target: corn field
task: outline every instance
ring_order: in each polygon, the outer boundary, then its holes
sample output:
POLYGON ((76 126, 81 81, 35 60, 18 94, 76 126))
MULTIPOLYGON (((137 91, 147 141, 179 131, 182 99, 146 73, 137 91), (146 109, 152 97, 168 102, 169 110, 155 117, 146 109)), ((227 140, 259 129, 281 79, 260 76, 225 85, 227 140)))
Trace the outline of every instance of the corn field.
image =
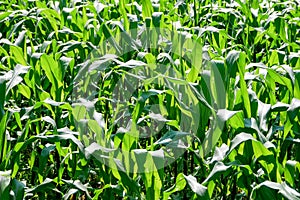
POLYGON ((46 0, 0 0, 0 200, 40 199, 91 200, 104 199, 249 199, 300 199, 300 0, 137 0, 46 0))

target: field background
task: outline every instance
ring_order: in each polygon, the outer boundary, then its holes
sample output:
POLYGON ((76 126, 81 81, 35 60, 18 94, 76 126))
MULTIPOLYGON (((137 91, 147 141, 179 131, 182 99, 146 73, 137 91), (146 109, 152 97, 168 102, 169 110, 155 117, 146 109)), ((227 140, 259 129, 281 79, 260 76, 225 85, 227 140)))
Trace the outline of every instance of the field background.
POLYGON ((202 199, 300 199, 300 5, 300 1, 249 0, 194 0, 162 1, 140 0, 74 1, 60 0, 45 1, 27 0, 1 0, 0 6, 0 199, 202 199), (181 93, 185 98, 177 98, 175 88, 165 88, 166 83, 153 84, 150 79, 135 91, 128 105, 133 124, 151 127, 151 122, 166 122, 158 134, 137 140, 116 127, 114 123, 116 119, 113 93, 115 84, 133 69, 139 69, 140 65, 150 68, 161 64, 173 70, 180 79, 178 85, 188 83, 193 92, 181 93), (111 149, 101 149, 102 142, 112 144, 108 141, 113 142, 115 148, 122 148, 125 152, 143 148, 148 152, 165 149, 170 143, 174 152, 166 156, 174 162, 160 169, 155 156, 146 158, 144 164, 152 167, 152 171, 140 173, 138 163, 132 172, 126 166, 135 161, 124 158, 124 172, 105 165, 95 156, 108 155, 111 149), (91 71, 99 75, 94 92, 86 91, 85 82, 80 80, 80 70, 90 66, 86 62, 93 59, 96 54, 105 68, 99 73, 96 66, 91 71), (185 120, 198 125, 194 135, 180 128, 183 113, 188 116, 185 120), (81 92, 88 96, 74 107, 74 88, 79 86, 81 92), (168 30, 174 32, 170 41, 160 41, 163 32, 158 30, 168 30), (214 145, 208 151, 201 145, 210 135, 214 145), (194 118, 189 103, 195 103, 200 110, 198 117, 194 118), (151 112, 149 106, 157 104, 161 114, 151 112), (184 149, 182 156, 175 159, 173 153, 184 149), (201 46, 201 51, 189 43, 190 39, 201 46), (118 37, 123 33, 127 33, 128 39, 118 37), (224 125, 214 127, 216 120, 224 125), (125 49, 131 49, 124 54, 119 53, 125 49), (95 109, 89 110, 92 101, 95 109), (111 58, 102 57, 109 53, 111 58), (151 165, 152 159, 156 165, 151 165))

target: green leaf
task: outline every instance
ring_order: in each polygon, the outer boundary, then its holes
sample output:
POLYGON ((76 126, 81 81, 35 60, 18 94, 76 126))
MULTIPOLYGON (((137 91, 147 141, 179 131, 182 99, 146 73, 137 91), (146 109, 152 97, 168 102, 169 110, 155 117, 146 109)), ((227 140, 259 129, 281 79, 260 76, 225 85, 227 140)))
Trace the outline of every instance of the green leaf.
POLYGON ((11 11, 7 11, 5 12, 1 12, 0 15, 0 21, 1 21, 7 17, 12 13, 11 11))
POLYGON ((142 0, 142 14, 144 21, 146 17, 151 17, 153 12, 153 8, 152 4, 150 0, 142 0))
POLYGON ((221 174, 225 172, 231 168, 231 166, 227 166, 222 162, 217 162, 214 166, 212 170, 208 176, 203 182, 203 184, 204 184, 212 180, 214 180, 218 179, 221 174))
POLYGON ((12 183, 12 190, 14 193, 14 198, 17 200, 22 200, 24 199, 25 185, 21 182, 15 179, 13 179, 11 185, 12 183))
POLYGON ((14 58, 17 63, 22 65, 25 66, 27 65, 27 63, 25 59, 24 55, 21 48, 16 46, 10 46, 10 50, 12 55, 13 55, 14 58))
POLYGON ((300 99, 300 72, 299 72, 295 74, 295 78, 294 93, 294 97, 298 99, 300 99))
POLYGON ((0 171, 0 197, 3 199, 11 199, 9 198, 10 188, 9 189, 10 182, 10 173, 11 173, 10 171, 6 171, 4 172, 0 171))
POLYGON ((40 156, 39 165, 39 172, 42 176, 45 169, 46 165, 46 164, 48 160, 50 152, 55 150, 56 146, 54 145, 46 144, 46 147, 44 148, 43 149, 40 156))
POLYGON ((239 133, 238 135, 233 138, 231 142, 230 149, 227 154, 227 155, 234 149, 239 145, 244 142, 250 140, 255 140, 255 139, 252 135, 245 133, 239 133))
POLYGON ((260 101, 258 101, 258 113, 259 125, 260 129, 266 132, 267 132, 269 127, 268 126, 268 121, 269 117, 268 115, 271 109, 271 104, 266 104, 260 101))
POLYGON ((169 196, 174 193, 180 191, 181 191, 185 188, 186 184, 186 180, 184 175, 181 173, 179 173, 176 178, 176 183, 170 188, 165 191, 164 191, 163 195, 163 199, 165 200, 169 199, 169 196))
POLYGON ((55 189, 55 182, 54 184, 53 179, 47 178, 42 182, 42 183, 34 187, 27 190, 26 189, 26 193, 33 193, 44 192, 55 189))
POLYGON ((208 130, 205 136, 200 154, 202 156, 204 156, 212 150, 215 146, 219 140, 223 132, 224 131, 222 131, 227 120, 228 120, 240 111, 232 111, 225 109, 219 109, 217 113, 217 116, 215 120, 214 121, 214 128, 208 130))
POLYGON ((222 147, 216 147, 214 153, 214 154, 210 162, 211 163, 215 162, 215 161, 219 162, 217 161, 223 161, 224 157, 225 159, 226 154, 229 149, 229 147, 225 144, 224 143, 220 146, 222 147))
POLYGON ((173 130, 169 131, 165 134, 158 140, 154 143, 157 145, 167 145, 168 147, 177 148, 186 148, 186 146, 181 142, 180 142, 182 138, 184 138, 190 135, 189 133, 178 131, 171 131, 173 130))
POLYGON ((284 176, 286 181, 293 187, 295 187, 295 181, 296 171, 296 167, 297 163, 299 166, 299 162, 290 160, 288 160, 285 165, 284 170, 284 176))
POLYGON ((6 96, 10 90, 21 82, 22 82, 23 78, 20 76, 18 75, 22 74, 26 74, 30 68, 30 66, 24 66, 17 64, 15 68, 12 72, 8 82, 7 81, 6 88, 6 96))
POLYGON ((207 187, 204 186, 198 183, 196 178, 194 176, 190 175, 186 176, 187 175, 183 175, 185 178, 192 191, 196 193, 201 199, 210 199, 207 191, 207 187))
POLYGON ((121 14, 122 14, 124 21, 124 27, 126 31, 129 30, 129 21, 127 17, 126 7, 125 0, 120 0, 119 5, 119 9, 121 14))
MULTIPOLYGON (((281 194, 288 199, 299 200, 300 198, 300 193, 298 192, 294 189, 290 187, 284 182, 280 184, 281 183, 277 183, 269 181, 265 181, 261 183, 253 188, 250 198, 252 199, 255 198, 269 198, 271 197, 267 194, 271 194, 269 190, 276 190, 277 194, 281 194)), ((276 200, 276 197, 275 198, 276 200)))
POLYGON ((18 90, 22 95, 28 99, 32 98, 31 97, 31 92, 29 87, 23 84, 19 84, 18 86, 18 90))
POLYGON ((192 50, 191 62, 192 66, 191 70, 188 74, 187 79, 189 82, 194 82, 198 79, 199 75, 202 65, 202 46, 197 42, 196 42, 192 50))
POLYGON ((54 60, 52 56, 49 56, 45 54, 43 54, 40 59, 41 59, 41 66, 50 82, 55 85, 56 90, 57 89, 63 85, 62 82, 62 71, 57 62, 54 60))
POLYGON ((270 69, 266 69, 268 70, 268 74, 272 77, 273 81, 274 81, 282 85, 283 85, 287 86, 288 90, 292 93, 293 93, 292 82, 291 80, 283 76, 275 71, 276 70, 270 69))
POLYGON ((59 46, 59 52, 61 53, 65 53, 71 51, 75 50, 73 49, 78 49, 82 51, 83 50, 82 46, 84 45, 80 42, 76 41, 69 41, 59 46))
POLYGON ((105 37, 107 41, 111 43, 111 45, 115 48, 117 55, 121 55, 122 53, 122 49, 120 45, 119 45, 115 39, 116 38, 112 36, 114 35, 112 34, 110 29, 108 28, 106 24, 104 24, 101 26, 105 37))
POLYGON ((66 194, 64 194, 63 199, 65 200, 69 200, 71 195, 75 194, 80 190, 72 188, 71 189, 70 188, 66 194))
POLYGON ((226 75, 230 78, 231 77, 235 77, 236 75, 237 70, 238 72, 238 68, 237 64, 240 54, 240 52, 238 51, 230 51, 226 58, 226 62, 227 70, 228 75, 226 75))
POLYGON ((300 108, 300 100, 295 98, 293 98, 290 105, 289 109, 287 110, 288 114, 289 117, 291 121, 294 120, 294 119, 296 116, 300 108))
POLYGON ((1 118, 0 125, 0 151, 1 149, 0 154, 0 163, 2 163, 2 161, 6 159, 7 148, 6 143, 7 143, 6 136, 6 129, 8 113, 6 111, 6 114, 1 118))
MULTIPOLYGON (((5 97, 6 95, 6 78, 3 78, 1 75, 0 78, 0 96, 5 97)), ((4 117, 5 112, 4 110, 5 98, 0 98, 0 120, 1 122, 3 115, 4 117)), ((1 142, 0 144, 1 146, 1 142)))
MULTIPOLYGON (((246 82, 244 78, 245 72, 245 64, 241 63, 241 65, 239 62, 238 66, 240 77, 239 83, 240 83, 241 92, 245 108, 246 112, 246 115, 249 119, 251 116, 251 107, 248 92, 246 82)), ((244 53, 241 53, 242 57, 244 57, 244 53)))

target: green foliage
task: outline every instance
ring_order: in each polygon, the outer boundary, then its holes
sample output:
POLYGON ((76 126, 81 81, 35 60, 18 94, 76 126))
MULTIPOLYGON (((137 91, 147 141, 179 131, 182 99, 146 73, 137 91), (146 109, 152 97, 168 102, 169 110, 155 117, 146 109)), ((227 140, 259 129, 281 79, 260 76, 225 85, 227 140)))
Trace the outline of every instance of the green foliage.
POLYGON ((237 0, 165 1, 144 0, 96 1, 54 0, 48 1, 26 0, 0 0, 0 199, 169 199, 300 199, 300 6, 300 2, 296 0, 289 1, 237 0), (124 79, 143 81, 144 85, 135 90, 126 104, 115 106, 116 99, 126 97, 131 85, 127 85, 118 97, 114 97, 114 87, 124 79), (131 122, 126 121, 128 129, 118 129, 119 117, 116 113, 124 111, 133 118, 131 122), (151 123, 158 123, 160 128, 157 135, 152 135, 151 123), (189 130, 181 130, 183 124, 198 130, 192 135, 189 130), (142 135, 145 129, 139 129, 140 124, 150 129, 151 135, 142 135), (173 30, 168 41, 159 40, 173 30), (172 147, 173 152, 164 153, 166 146, 172 147), (167 67, 169 71, 161 67, 161 74, 155 74, 160 66, 167 67), (87 86, 88 81, 96 83, 92 89, 87 86), (99 80, 94 80, 92 76, 98 73, 99 80), (175 154, 184 150, 178 159, 175 154), (80 100, 74 107, 73 99, 80 100), (166 160, 171 162, 163 168, 166 160), (106 162, 116 167, 107 167, 106 162), (159 113, 151 111, 155 107, 159 113), (196 114, 200 119, 192 117, 196 114), (195 112, 199 107, 200 113, 195 112))

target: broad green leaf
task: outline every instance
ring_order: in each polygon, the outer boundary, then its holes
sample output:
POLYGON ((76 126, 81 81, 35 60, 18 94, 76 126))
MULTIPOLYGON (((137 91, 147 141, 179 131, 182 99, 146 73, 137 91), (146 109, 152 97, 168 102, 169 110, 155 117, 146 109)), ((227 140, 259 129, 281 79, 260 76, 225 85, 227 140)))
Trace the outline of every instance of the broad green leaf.
POLYGON ((173 148, 186 148, 180 141, 181 139, 186 137, 190 135, 189 133, 177 131, 168 131, 167 133, 163 135, 160 139, 155 142, 155 144, 164 145, 166 145, 173 148))
POLYGON ((21 82, 24 79, 20 76, 18 75, 22 74, 26 74, 30 68, 29 66, 24 66, 17 64, 15 68, 12 72, 10 76, 9 74, 9 80, 6 85, 6 96, 10 90, 21 82))
POLYGON ((35 187, 29 189, 25 192, 30 193, 44 192, 46 191, 55 189, 55 182, 54 184, 53 179, 47 178, 43 181, 43 182, 35 187))
POLYGON ((41 57, 41 66, 50 82, 55 85, 56 90, 62 86, 62 71, 58 64, 53 58, 52 56, 49 56, 45 54, 44 53, 41 57))
POLYGON ((17 200, 22 200, 24 199, 25 187, 24 183, 21 182, 16 179, 13 179, 11 185, 12 183, 12 190, 14 193, 14 198, 17 200))
POLYGON ((25 66, 27 65, 27 63, 25 59, 24 55, 21 48, 16 46, 10 46, 10 51, 12 55, 13 55, 15 60, 17 63, 22 65, 25 66))
POLYGON ((207 191, 207 187, 204 186, 198 183, 196 178, 194 176, 190 175, 186 176, 187 175, 183 175, 186 180, 192 191, 196 193, 199 197, 199 198, 204 199, 209 199, 208 193, 207 191))
POLYGON ((150 0, 144 0, 140 1, 142 2, 142 14, 144 21, 146 17, 151 17, 153 12, 153 8, 152 4, 150 0))
POLYGON ((83 44, 80 42, 74 41, 71 41, 67 42, 59 46, 59 52, 61 53, 65 53, 70 51, 74 51, 72 50, 77 49, 82 50, 83 44))
POLYGON ((272 69, 268 69, 268 74, 272 77, 273 81, 277 82, 282 85, 284 85, 288 88, 291 93, 293 93, 292 82, 291 80, 285 77, 278 73, 274 70, 272 69))
POLYGON ((218 179, 221 174, 227 171, 231 168, 231 166, 227 166, 222 162, 217 162, 214 166, 207 178, 203 181, 203 184, 208 183, 210 181, 218 179))
POLYGON ((19 84, 18 86, 18 90, 22 95, 28 99, 32 98, 31 97, 31 92, 29 87, 23 84, 19 84))
POLYGON ((201 67, 202 67, 202 49, 201 45, 197 42, 196 42, 192 50, 191 62, 192 66, 191 70, 188 75, 187 78, 188 81, 190 82, 194 82, 198 79, 201 67))
POLYGON ((216 147, 214 153, 214 154, 210 162, 211 163, 215 162, 215 161, 219 162, 217 161, 223 161, 224 157, 225 159, 226 154, 229 149, 229 147, 225 144, 224 143, 220 146, 222 147, 216 147))
POLYGON ((168 199, 170 195, 176 192, 181 191, 185 188, 186 184, 186 180, 184 175, 181 173, 179 174, 178 174, 176 178, 176 182, 172 187, 165 191, 164 191, 163 195, 163 199, 166 200, 168 199))
MULTIPOLYGON (((300 193, 298 192, 294 189, 290 187, 284 182, 280 184, 281 183, 277 183, 269 181, 265 181, 254 187, 250 198, 262 198, 267 197, 265 198, 269 198, 271 197, 267 195, 271 193, 270 192, 269 190, 274 190, 276 191, 274 195, 278 194, 278 193, 282 195, 286 198, 289 199, 293 199, 297 200, 300 199, 300 193)), ((274 197, 276 198, 275 195, 274 197)))

